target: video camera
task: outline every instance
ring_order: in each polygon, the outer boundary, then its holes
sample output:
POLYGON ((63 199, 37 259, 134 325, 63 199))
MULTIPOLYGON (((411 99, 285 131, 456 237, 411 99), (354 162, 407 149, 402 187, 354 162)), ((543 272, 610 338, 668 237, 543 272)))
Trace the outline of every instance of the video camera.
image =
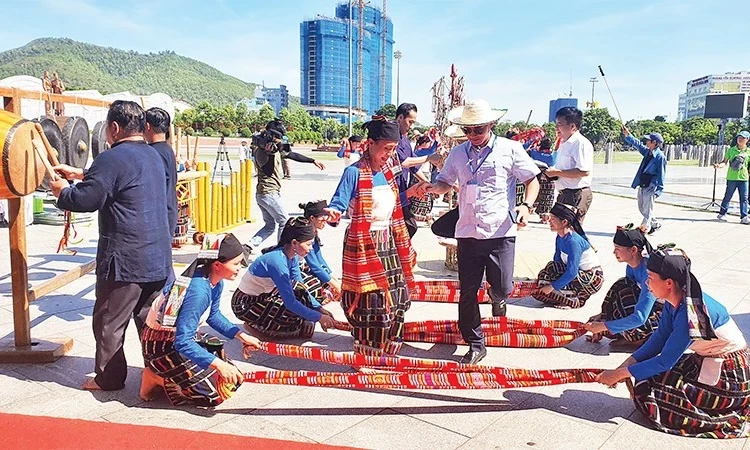
POLYGON ((265 131, 257 133, 252 136, 252 146, 256 148, 265 150, 268 154, 273 154, 277 152, 287 153, 291 151, 292 144, 288 140, 286 133, 286 129, 279 119, 275 119, 267 123, 265 131))

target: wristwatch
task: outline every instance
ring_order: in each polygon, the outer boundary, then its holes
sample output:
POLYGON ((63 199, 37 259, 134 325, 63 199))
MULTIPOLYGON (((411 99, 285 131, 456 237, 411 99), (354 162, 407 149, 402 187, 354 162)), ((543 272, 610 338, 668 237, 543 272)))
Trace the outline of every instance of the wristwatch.
POLYGON ((532 206, 525 202, 523 202, 518 205, 521 206, 521 205, 526 206, 529 211, 533 210, 532 209, 532 206))

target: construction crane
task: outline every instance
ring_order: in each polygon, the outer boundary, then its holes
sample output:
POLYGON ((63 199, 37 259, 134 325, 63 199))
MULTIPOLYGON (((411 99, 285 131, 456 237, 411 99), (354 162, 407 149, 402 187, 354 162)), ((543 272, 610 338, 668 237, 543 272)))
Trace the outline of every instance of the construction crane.
POLYGON ((383 0, 381 24, 380 73, 380 106, 385 105, 386 93, 386 77, 387 73, 386 68, 387 25, 387 0, 383 0))

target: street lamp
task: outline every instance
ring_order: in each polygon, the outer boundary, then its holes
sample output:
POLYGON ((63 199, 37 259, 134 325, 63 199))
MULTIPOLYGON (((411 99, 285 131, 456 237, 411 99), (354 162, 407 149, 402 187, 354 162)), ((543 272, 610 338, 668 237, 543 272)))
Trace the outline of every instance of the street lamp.
POLYGON ((400 96, 400 59, 401 59, 403 55, 401 51, 397 50, 396 52, 395 50, 393 57, 396 59, 397 63, 397 84, 396 103, 396 107, 400 104, 399 100, 400 96))

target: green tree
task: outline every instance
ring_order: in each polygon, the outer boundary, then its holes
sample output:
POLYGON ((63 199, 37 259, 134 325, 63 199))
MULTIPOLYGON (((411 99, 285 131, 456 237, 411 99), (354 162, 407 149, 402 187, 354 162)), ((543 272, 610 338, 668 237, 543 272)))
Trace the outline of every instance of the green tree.
POLYGON ((681 143, 696 145, 712 144, 718 142, 718 131, 717 122, 711 119, 695 117, 686 120, 680 123, 681 129, 682 127, 681 143))
POLYGON ((654 121, 659 122, 666 122, 666 118, 664 116, 658 115, 656 117, 655 115, 654 121))
POLYGON ((621 127, 619 122, 611 116, 607 108, 593 108, 584 112, 581 133, 591 141, 595 145, 613 141, 617 139, 621 132, 621 127))
POLYGON ((556 137, 555 123, 553 122, 547 122, 542 125, 541 128, 545 131, 545 135, 553 141, 553 145, 554 145, 554 141, 556 137))
POLYGON ((396 120, 396 112, 397 108, 396 105, 392 104, 388 103, 390 104, 383 105, 380 109, 376 111, 375 115, 383 115, 392 120, 396 120))
POLYGON ((497 122, 493 128, 493 132, 498 136, 500 136, 504 137, 508 131, 509 131, 512 126, 512 124, 508 121, 504 121, 500 122, 497 122))
POLYGON ((264 126, 269 122, 273 120, 276 116, 275 112, 273 108, 270 104, 266 103, 260 109, 258 113, 259 115, 259 120, 262 124, 264 126))

